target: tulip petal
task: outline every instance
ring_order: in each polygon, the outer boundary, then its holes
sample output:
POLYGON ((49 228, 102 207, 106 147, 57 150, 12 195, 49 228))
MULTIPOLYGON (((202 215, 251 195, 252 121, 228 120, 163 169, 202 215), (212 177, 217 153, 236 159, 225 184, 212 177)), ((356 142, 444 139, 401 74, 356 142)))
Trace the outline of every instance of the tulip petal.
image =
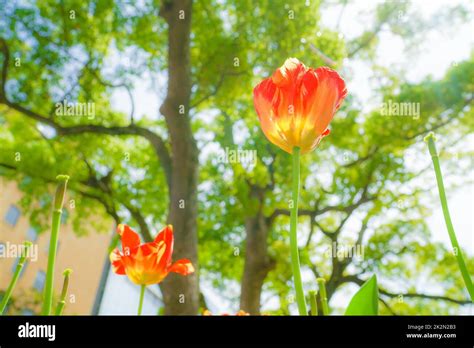
POLYGON ((173 252, 174 242, 173 227, 172 225, 168 225, 165 227, 159 232, 154 241, 156 244, 160 244, 160 241, 164 243, 166 247, 164 251, 164 253, 160 261, 165 267, 165 268, 169 266, 171 263, 171 257, 173 252))
POLYGON ((334 115, 334 114, 340 106, 347 93, 344 81, 334 70, 326 67, 320 67, 314 71, 316 72, 318 79, 318 86, 307 110, 308 115, 313 118, 315 129, 317 134, 322 134, 326 130, 334 115))
POLYGON ((130 255, 134 249, 136 249, 140 244, 140 239, 137 233, 131 229, 128 225, 120 224, 117 227, 117 231, 121 237, 122 247, 122 249, 125 255, 130 255))
POLYGON ((159 260, 161 259, 166 247, 163 241, 158 244, 152 242, 143 244, 139 246, 133 256, 124 258, 125 271, 131 281, 136 284, 147 285, 156 284, 162 281, 166 277, 167 273, 159 264, 159 260))
POLYGON ((326 67, 316 69, 308 68, 295 58, 288 58, 281 67, 276 70, 270 78, 266 79, 256 86, 254 90, 254 103, 260 122, 263 131, 268 140, 290 154, 294 147, 299 147, 302 153, 306 153, 314 149, 327 134, 325 132, 334 115, 347 93, 344 80, 340 77, 336 71, 326 67))
POLYGON ((300 142, 301 127, 304 122, 304 116, 301 112, 302 106, 302 100, 300 91, 303 79, 308 70, 304 64, 300 62, 295 58, 290 58, 285 61, 283 66, 276 70, 272 76, 272 80, 278 88, 272 100, 272 109, 276 116, 275 119, 282 134, 284 134, 284 138, 288 144, 290 152, 294 146, 300 142))
POLYGON ((280 88, 288 87, 292 85, 299 75, 306 70, 306 66, 302 63, 296 58, 288 58, 281 67, 276 70, 272 76, 272 81, 280 88))
POLYGON ((160 283, 171 272, 187 275, 195 271, 189 260, 183 259, 171 265, 171 260, 173 248, 173 230, 171 224, 162 229, 153 242, 140 244, 139 235, 126 225, 119 225, 117 230, 122 238, 123 252, 117 248, 109 255, 112 266, 114 272, 121 275, 126 275, 134 284, 143 285, 150 285, 160 283))
POLYGON ((284 133, 277 122, 277 114, 274 110, 274 105, 279 103, 273 101, 277 93, 277 89, 271 78, 270 78, 263 81, 254 88, 254 105, 261 124, 261 128, 268 140, 285 151, 291 153, 292 148, 289 145, 284 133))
POLYGON ((309 92, 305 97, 303 112, 306 116, 306 122, 302 130, 301 143, 302 153, 309 152, 319 145, 322 138, 327 135, 327 128, 347 92, 344 81, 337 73, 331 69, 324 67, 316 69, 312 69, 306 74, 303 88, 309 92))
POLYGON ((185 276, 190 274, 194 272, 194 268, 191 262, 187 259, 180 259, 171 265, 171 267, 167 271, 172 272, 180 274, 185 276))
POLYGON ((125 275, 125 267, 123 262, 122 257, 118 248, 115 248, 110 254, 110 260, 114 273, 121 275, 125 275))

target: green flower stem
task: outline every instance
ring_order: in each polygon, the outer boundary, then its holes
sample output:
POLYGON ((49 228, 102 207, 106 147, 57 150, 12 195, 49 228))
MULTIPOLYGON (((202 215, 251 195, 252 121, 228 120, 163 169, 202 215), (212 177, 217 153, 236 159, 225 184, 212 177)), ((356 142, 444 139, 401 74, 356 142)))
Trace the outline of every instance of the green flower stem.
POLYGON ((329 315, 329 309, 325 284, 325 279, 321 278, 318 278, 317 281, 318 284, 320 297, 322 310, 324 316, 329 315))
POLYGON ((20 276, 21 271, 24 266, 28 253, 29 248, 33 245, 28 241, 24 243, 24 251, 20 258, 15 270, 13 277, 6 291, 0 304, 0 315, 3 315, 4 311, 11 296, 14 288, 20 276))
POLYGON ((298 207, 300 174, 300 147, 293 147, 293 164, 292 173, 293 177, 292 190, 292 201, 293 205, 291 209, 290 220, 290 241, 291 257, 292 269, 296 294, 296 300, 298 307, 299 315, 307 315, 306 302, 302 283, 300 267, 299 254, 297 240, 298 207))
POLYGON ((52 226, 49 249, 47 271, 45 284, 43 305, 42 312, 43 315, 51 315, 52 302, 53 298, 53 290, 54 272, 57 249, 57 245, 61 221, 62 210, 67 184, 69 177, 65 175, 58 175, 56 179, 58 182, 54 202, 52 218, 52 226))
POLYGON ((62 315, 65 305, 69 282, 69 278, 72 271, 70 269, 66 269, 63 273, 64 277, 63 286, 61 294, 60 299, 56 308, 56 310, 55 315, 60 316, 58 315, 62 315))
POLYGON ((460 247, 453 227, 448 207, 442 175, 438 155, 435 144, 435 136, 431 131, 424 139, 428 144, 429 151, 431 155, 433 164, 434 166, 441 204, 445 221, 449 236, 458 264, 467 289, 471 298, 471 301, 474 302, 474 286, 471 277, 469 273, 460 247))
POLYGON ((146 287, 146 285, 141 285, 140 298, 139 300, 138 313, 136 314, 141 315, 142 311, 143 304, 144 298, 146 287))
POLYGON ((317 299, 317 292, 315 291, 309 291, 309 297, 311 312, 311 316, 318 316, 317 299))

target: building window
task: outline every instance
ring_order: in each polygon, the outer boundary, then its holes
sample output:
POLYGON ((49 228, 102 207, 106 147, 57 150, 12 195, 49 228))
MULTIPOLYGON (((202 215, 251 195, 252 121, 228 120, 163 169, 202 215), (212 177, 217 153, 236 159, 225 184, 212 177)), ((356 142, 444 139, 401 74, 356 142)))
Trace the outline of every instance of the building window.
POLYGON ((5 216, 5 218, 6 222, 12 226, 15 226, 20 216, 20 210, 14 205, 10 205, 10 206, 5 216))
MULTIPOLYGON (((58 240, 57 242, 56 253, 56 255, 59 251, 60 245, 61 245, 61 241, 58 240)), ((46 246, 45 251, 47 253, 49 253, 49 249, 50 245, 49 242, 46 246)))
POLYGON ((39 291, 42 291, 43 289, 46 277, 46 273, 43 271, 38 271, 38 272, 34 281, 33 288, 39 291))
POLYGON ((32 177, 28 176, 24 176, 20 183, 20 187, 25 186, 23 185, 28 185, 28 184, 32 183, 32 177))
POLYGON ((35 313, 30 309, 23 309, 21 313, 23 314, 21 315, 28 316, 33 316, 35 313))
POLYGON ((36 229, 32 227, 30 227, 27 231, 27 240, 34 242, 36 241, 38 237, 38 233, 36 229))
POLYGON ((67 224, 68 219, 69 215, 68 211, 67 210, 63 208, 62 210, 61 219, 61 223, 63 224, 67 224))

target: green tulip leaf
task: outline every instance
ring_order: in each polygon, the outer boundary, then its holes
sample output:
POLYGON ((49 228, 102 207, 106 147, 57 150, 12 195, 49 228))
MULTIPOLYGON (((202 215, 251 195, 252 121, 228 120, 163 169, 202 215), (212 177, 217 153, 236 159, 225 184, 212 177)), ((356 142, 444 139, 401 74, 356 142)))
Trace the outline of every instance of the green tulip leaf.
POLYGON ((346 310, 345 315, 378 315, 378 291, 377 280, 375 274, 370 279, 366 281, 352 298, 346 310))

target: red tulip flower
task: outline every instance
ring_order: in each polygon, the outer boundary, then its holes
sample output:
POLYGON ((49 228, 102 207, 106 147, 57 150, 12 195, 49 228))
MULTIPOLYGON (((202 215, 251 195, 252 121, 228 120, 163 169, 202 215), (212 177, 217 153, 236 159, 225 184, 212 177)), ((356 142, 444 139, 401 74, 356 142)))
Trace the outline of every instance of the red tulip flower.
POLYGON ((315 69, 307 67, 296 58, 290 58, 285 61, 284 65, 276 70, 272 76, 266 79, 256 86, 254 90, 254 105, 260 121, 262 130, 269 141, 291 154, 294 147, 299 147, 302 154, 312 151, 320 142, 323 137, 329 134, 328 126, 334 115, 347 93, 345 82, 336 71, 326 67, 322 67, 315 69))
POLYGON ((168 225, 160 231, 153 242, 140 244, 140 239, 137 233, 128 226, 119 224, 116 231, 120 234, 122 243, 122 252, 117 248, 110 254, 110 258, 113 270, 116 274, 125 275, 135 284, 144 286, 159 283, 171 272, 177 273, 185 276, 194 272, 194 268, 190 261, 186 259, 180 259, 172 264, 173 243, 174 239, 172 226, 168 225))
POLYGON ((259 118, 262 130, 269 141, 292 155, 292 203, 290 215, 290 243, 292 270, 298 308, 300 315, 307 315, 306 304, 300 267, 297 235, 298 215, 298 206, 300 179, 300 155, 311 151, 318 146, 323 137, 329 134, 328 126, 346 95, 347 91, 344 80, 340 77, 336 71, 326 67, 321 67, 316 69, 308 68, 296 58, 290 58, 285 61, 284 65, 276 70, 271 77, 264 80, 254 88, 254 105, 259 118))

